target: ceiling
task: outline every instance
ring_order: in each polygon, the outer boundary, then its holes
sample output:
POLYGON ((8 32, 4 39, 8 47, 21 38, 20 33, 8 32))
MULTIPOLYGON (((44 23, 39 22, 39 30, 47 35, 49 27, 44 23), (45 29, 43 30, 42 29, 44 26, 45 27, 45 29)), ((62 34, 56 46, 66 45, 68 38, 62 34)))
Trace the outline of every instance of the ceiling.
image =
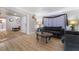
POLYGON ((7 15, 13 15, 22 16, 27 14, 40 15, 52 14, 55 13, 53 14, 60 12, 69 12, 71 10, 76 10, 74 9, 79 10, 78 6, 77 8, 71 7, 0 7, 0 13, 5 13, 7 15), (2 11, 1 12, 1 10, 2 10, 2 11))
POLYGON ((35 14, 36 13, 49 13, 53 12, 58 11, 64 8, 65 7, 26 7, 22 8, 30 12, 35 14))
MULTIPOLYGON (((16 12, 16 15, 25 15, 25 13, 28 14, 28 13, 33 14, 40 14, 38 13, 42 14, 40 13, 44 14, 45 12, 45 14, 58 11, 64 8, 65 7, 2 7, 4 8, 0 8, 1 9, 5 9, 6 10, 6 14, 9 15, 15 15, 16 12)), ((4 11, 3 10, 3 12, 4 12, 4 11)))

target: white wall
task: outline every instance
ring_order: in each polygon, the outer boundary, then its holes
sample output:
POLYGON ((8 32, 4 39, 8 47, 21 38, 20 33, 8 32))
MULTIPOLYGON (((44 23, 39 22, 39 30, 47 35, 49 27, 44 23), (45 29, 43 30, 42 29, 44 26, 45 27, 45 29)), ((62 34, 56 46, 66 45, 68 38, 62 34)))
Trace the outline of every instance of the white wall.
POLYGON ((21 21, 20 19, 21 23, 21 32, 26 33, 27 33, 27 18, 28 17, 25 16, 21 17, 21 21))
POLYGON ((7 30, 12 30, 12 28, 15 28, 20 26, 20 18, 18 17, 17 19, 16 16, 8 16, 6 17, 7 21, 6 20, 7 24, 7 30), (10 20, 11 19, 14 21, 10 22, 10 20))
POLYGON ((6 22, 7 30, 12 30, 12 28, 17 28, 15 27, 21 26, 21 32, 28 34, 34 33, 35 31, 35 22, 32 18, 32 14, 28 14, 28 15, 21 16, 17 21, 16 16, 7 16, 6 19, 7 19, 6 22), (12 23, 11 21, 10 23, 9 19, 13 19, 12 23))
POLYGON ((21 32, 28 34, 31 34, 35 32, 35 22, 32 18, 32 15, 30 14, 26 15, 21 17, 21 32))
POLYGON ((34 19, 32 19, 32 14, 28 14, 30 15, 27 15, 27 32, 29 32, 31 34, 35 32, 35 26, 36 24, 34 19))

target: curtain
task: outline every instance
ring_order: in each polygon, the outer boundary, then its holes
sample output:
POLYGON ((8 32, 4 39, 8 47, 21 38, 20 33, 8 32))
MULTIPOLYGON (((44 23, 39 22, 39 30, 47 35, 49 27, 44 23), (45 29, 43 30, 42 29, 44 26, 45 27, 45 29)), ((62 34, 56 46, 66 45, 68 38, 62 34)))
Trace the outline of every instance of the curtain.
POLYGON ((66 15, 61 15, 63 16, 56 17, 52 17, 44 18, 44 23, 43 21, 44 25, 44 26, 51 27, 62 27, 64 30, 66 27, 66 15))

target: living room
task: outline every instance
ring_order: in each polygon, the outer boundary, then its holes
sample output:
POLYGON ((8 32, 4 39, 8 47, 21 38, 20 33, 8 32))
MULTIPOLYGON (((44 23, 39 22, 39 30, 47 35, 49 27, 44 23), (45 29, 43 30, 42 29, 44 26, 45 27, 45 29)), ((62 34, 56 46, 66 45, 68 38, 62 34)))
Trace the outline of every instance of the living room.
POLYGON ((75 51, 79 50, 78 42, 77 38, 78 39, 79 32, 78 34, 79 28, 79 11, 78 13, 79 8, 71 7, 1 7, 0 10, 0 34, 1 32, 0 37, 0 50, 3 51, 1 50, 8 51, 65 51, 63 50, 68 51, 72 51, 77 50, 75 51), (72 39, 71 41, 69 40, 69 41, 66 39, 72 39), (76 39, 75 41, 73 40, 76 39), (52 34, 51 32, 52 30, 52 34), (68 44, 69 42, 69 46, 68 44))

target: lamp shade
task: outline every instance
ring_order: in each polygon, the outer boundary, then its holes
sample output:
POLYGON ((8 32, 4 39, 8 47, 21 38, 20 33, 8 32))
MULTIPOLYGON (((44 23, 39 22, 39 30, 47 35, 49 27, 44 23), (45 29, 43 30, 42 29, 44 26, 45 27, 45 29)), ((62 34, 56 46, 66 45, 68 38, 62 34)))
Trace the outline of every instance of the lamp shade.
POLYGON ((78 20, 70 20, 69 23, 71 25, 77 25, 78 24, 78 20))

